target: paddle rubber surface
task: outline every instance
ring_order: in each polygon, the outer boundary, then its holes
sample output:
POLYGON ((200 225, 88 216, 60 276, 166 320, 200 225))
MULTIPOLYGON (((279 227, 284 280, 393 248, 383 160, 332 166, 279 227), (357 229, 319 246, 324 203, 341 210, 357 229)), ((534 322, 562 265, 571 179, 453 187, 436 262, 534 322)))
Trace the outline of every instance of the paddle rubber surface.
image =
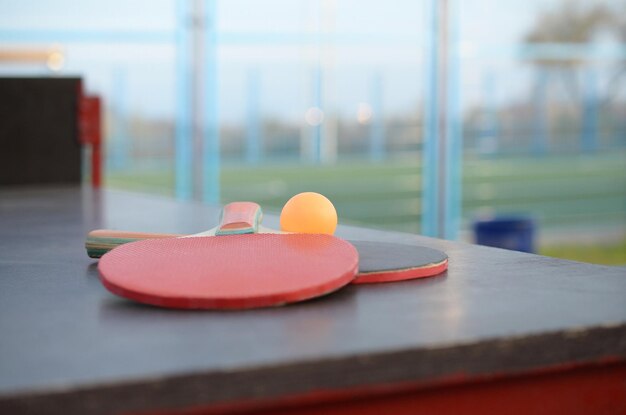
POLYGON ((443 252, 438 250, 420 246, 371 241, 351 241, 359 253, 359 270, 357 278, 352 283, 361 284, 399 281, 433 276, 443 273, 448 267, 448 256, 443 252))
POLYGON ((327 235, 297 234, 249 234, 212 237, 152 239, 124 244, 109 252, 100 259, 98 268, 103 285, 114 294, 143 303, 164 307, 200 309, 237 309, 272 306, 304 300, 330 293, 351 282, 355 276, 358 264, 358 253, 352 245, 338 238, 327 235))

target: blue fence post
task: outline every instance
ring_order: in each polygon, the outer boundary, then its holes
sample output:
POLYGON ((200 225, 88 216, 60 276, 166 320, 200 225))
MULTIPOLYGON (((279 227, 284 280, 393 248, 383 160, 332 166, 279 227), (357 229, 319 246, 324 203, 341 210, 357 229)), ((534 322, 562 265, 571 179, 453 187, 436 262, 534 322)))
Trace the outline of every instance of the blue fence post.
POLYGON ((384 125, 383 102, 383 82, 381 73, 377 72, 373 77, 372 86, 372 96, 371 100, 372 104, 372 121, 369 132, 370 134, 370 159, 373 161, 382 161, 385 157, 386 150, 385 148, 384 125))
POLYGON ((253 68, 248 71, 248 83, 247 100, 248 104, 247 111, 246 140, 246 162, 252 164, 258 164, 261 158, 262 138, 262 128, 260 120, 260 78, 258 68, 253 68))
POLYGON ((112 170, 124 169, 128 167, 129 163, 129 157, 131 153, 131 137, 129 137, 127 127, 127 83, 126 79, 127 72, 125 68, 117 66, 113 71, 113 80, 112 103, 114 116, 113 121, 114 125, 111 143, 111 154, 108 167, 112 170))
POLYGON ((459 0, 449 0, 448 14, 449 18, 448 28, 449 32, 448 41, 450 46, 446 74, 448 78, 447 99, 446 136, 446 165, 447 172, 445 177, 446 183, 444 187, 445 191, 445 217, 443 235, 446 239, 456 240, 461 226, 462 200, 462 181, 463 127, 460 86, 460 76, 461 66, 458 29, 459 25, 459 0))
POLYGON ((425 61, 424 104, 423 139, 422 162, 422 192, 421 233, 427 236, 437 236, 439 217, 438 193, 439 171, 439 151, 438 147, 439 127, 438 119, 439 109, 438 85, 439 81, 438 64, 438 49, 439 13, 437 0, 431 0, 426 3, 425 42, 425 61))
POLYGON ((190 16, 186 0, 177 0, 176 52, 176 108, 175 153, 175 194, 177 198, 187 200, 192 198, 192 145, 191 122, 190 99, 191 95, 189 59, 189 31, 188 27, 190 16))
POLYGON ((205 49, 204 61, 205 75, 203 96, 204 102, 204 116, 205 122, 204 127, 202 163, 202 201, 209 203, 218 204, 220 200, 220 166, 221 162, 218 105, 219 92, 217 78, 217 17, 216 0, 205 0, 203 19, 205 23, 203 33, 205 49))
POLYGON ((585 152, 592 152, 597 150, 598 145, 597 141, 598 133, 598 95, 597 90, 598 78, 596 70, 592 67, 585 69, 584 78, 583 115, 582 119, 581 138, 581 149, 585 152))

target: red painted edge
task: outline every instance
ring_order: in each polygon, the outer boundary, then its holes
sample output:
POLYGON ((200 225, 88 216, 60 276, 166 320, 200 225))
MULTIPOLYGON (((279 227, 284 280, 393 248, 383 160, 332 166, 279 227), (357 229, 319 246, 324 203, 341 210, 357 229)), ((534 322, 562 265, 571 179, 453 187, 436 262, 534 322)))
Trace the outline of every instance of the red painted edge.
POLYGON ((92 175, 91 179, 93 187, 100 187, 102 183, 102 125, 101 98, 97 96, 85 96, 82 87, 82 83, 80 81, 78 91, 78 130, 79 140, 81 144, 91 146, 91 165, 92 175))
MULTIPOLYGON (((511 373, 497 373, 485 375, 475 375, 459 373, 432 380, 362 386, 337 390, 319 390, 285 397, 228 402, 211 405, 206 405, 174 410, 164 410, 132 412, 133 415, 205 415, 255 413, 300 413, 307 408, 312 410, 305 412, 327 413, 330 407, 336 405, 343 408, 332 413, 395 413, 372 409, 362 408, 370 400, 389 398, 389 402, 393 402, 394 397, 409 394, 416 394, 422 413, 443 413, 428 411, 444 403, 449 410, 452 404, 452 410, 444 413, 458 413, 453 401, 460 391, 482 385, 482 393, 474 393, 476 405, 469 408, 475 410, 489 400, 507 399, 506 393, 498 395, 498 388, 506 381, 508 387, 515 386, 515 382, 520 383, 515 396, 523 395, 523 399, 503 403, 508 409, 507 413, 527 413, 529 397, 523 390, 530 385, 541 384, 540 393, 545 394, 545 398, 549 399, 551 391, 559 385, 565 385, 567 393, 575 394, 577 385, 591 374, 611 371, 611 384, 587 381, 587 388, 596 388, 596 395, 606 392, 607 397, 597 396, 584 407, 582 413, 594 413, 588 411, 609 399, 611 403, 620 404, 615 398, 615 386, 626 391, 626 360, 621 356, 611 356, 591 362, 573 362, 511 373), (448 388, 454 391, 453 395, 436 393, 444 392, 448 388), (425 405, 433 396, 438 397, 435 402, 425 405), (324 406, 317 410, 312 406, 324 406), (549 376, 558 376, 554 380, 549 376)), ((621 399, 622 411, 618 410, 610 413, 626 414, 626 393, 621 399)), ((416 406, 406 407, 402 413, 415 413, 416 406)))
POLYGON ((421 267, 412 268, 397 270, 366 273, 361 273, 357 274, 357 278, 351 284, 358 284, 379 283, 399 281, 414 279, 418 278, 431 277, 442 273, 448 269, 448 259, 446 259, 439 263, 431 264, 421 267))

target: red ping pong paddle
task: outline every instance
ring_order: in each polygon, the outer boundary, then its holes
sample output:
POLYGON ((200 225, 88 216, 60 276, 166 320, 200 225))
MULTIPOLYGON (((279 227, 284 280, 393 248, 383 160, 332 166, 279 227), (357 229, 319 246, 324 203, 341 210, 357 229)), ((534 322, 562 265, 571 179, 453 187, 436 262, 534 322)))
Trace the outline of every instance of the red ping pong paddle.
POLYGON ((228 205, 216 234, 229 233, 222 236, 199 236, 142 240, 121 245, 102 256, 98 267, 103 285, 114 294, 136 301, 161 307, 199 309, 239 309, 274 306, 310 299, 335 291, 354 280, 358 264, 358 253, 350 243, 329 235, 313 234, 245 234, 256 227, 261 213, 251 216, 251 210, 245 210, 236 217, 232 217, 228 205))
MULTIPOLYGON (((438 250, 420 246, 373 241, 349 241, 357 249, 359 256, 359 268, 357 276, 352 283, 358 284, 388 282, 399 281, 434 276, 443 273, 448 267, 448 256, 443 252, 438 250)), ((137 240, 152 238, 164 238, 179 237, 183 235, 163 234, 155 234, 106 230, 95 230, 88 234, 86 245, 88 255, 93 258, 97 258, 117 246, 137 240)), ((281 232, 257 225, 247 228, 251 233, 254 228, 261 233, 279 233, 281 232)), ((197 235, 213 235, 218 227, 197 235)))

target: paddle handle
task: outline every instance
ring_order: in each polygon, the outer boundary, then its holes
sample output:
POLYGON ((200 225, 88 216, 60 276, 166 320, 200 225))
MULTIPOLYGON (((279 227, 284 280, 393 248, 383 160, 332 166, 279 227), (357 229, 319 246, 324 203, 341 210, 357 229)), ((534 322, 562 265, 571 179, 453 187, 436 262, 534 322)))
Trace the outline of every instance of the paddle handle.
POLYGON ((233 202, 224 206, 221 216, 220 223, 215 233, 216 236, 225 235, 242 234, 257 233, 260 221, 262 220, 262 210, 258 204, 251 202, 233 202))
MULTIPOLYGON (((257 233, 262 216, 262 211, 258 204, 251 202, 233 202, 223 207, 221 215, 220 224, 217 228, 202 234, 206 236, 257 233)), ((85 246, 88 256, 92 258, 99 258, 112 249, 120 245, 140 240, 148 239, 182 237, 186 235, 178 234, 167 234, 123 231, 103 229, 90 231, 86 239, 85 246)))
POLYGON ((174 234, 162 234, 156 233, 134 232, 123 231, 104 229, 100 229, 89 232, 86 239, 85 246, 88 256, 92 258, 99 258, 112 249, 120 245, 140 240, 149 239, 164 238, 179 237, 184 235, 174 234))

